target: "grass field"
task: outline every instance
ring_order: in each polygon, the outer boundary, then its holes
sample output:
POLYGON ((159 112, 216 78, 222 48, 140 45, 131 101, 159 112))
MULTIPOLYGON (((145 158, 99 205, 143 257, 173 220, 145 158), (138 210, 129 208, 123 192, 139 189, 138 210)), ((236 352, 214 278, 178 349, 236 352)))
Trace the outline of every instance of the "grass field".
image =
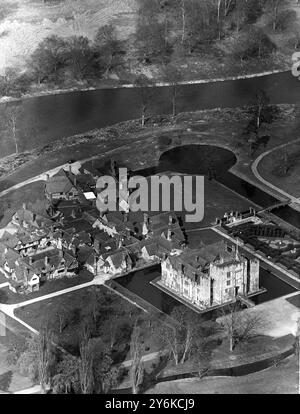
POLYGON ((120 362, 128 357, 131 331, 135 322, 138 317, 142 317, 144 321, 141 326, 143 335, 143 354, 159 351, 159 344, 156 339, 152 337, 147 320, 146 314, 138 308, 118 295, 104 287, 100 287, 91 287, 33 304, 17 310, 15 314, 32 326, 37 329, 47 320, 51 322, 51 327, 57 338, 57 342, 71 352, 78 353, 78 342, 80 337, 82 325, 84 321, 91 317, 95 298, 97 298, 97 317, 92 329, 93 337, 100 337, 107 344, 111 343, 112 335, 116 336, 112 347, 116 362, 120 362), (59 311, 66 317, 64 329, 60 333, 57 315, 59 311))
POLYGON ((5 67, 14 66, 20 67, 26 65, 26 59, 35 49, 39 43, 46 37, 54 34, 62 37, 79 36, 85 36, 92 39, 99 27, 114 21, 116 22, 118 31, 120 38, 126 38, 134 31, 135 23, 135 0, 70 0, 52 4, 46 3, 40 0, 4 0, 11 4, 11 12, 4 21, 0 22, 0 74, 5 67))

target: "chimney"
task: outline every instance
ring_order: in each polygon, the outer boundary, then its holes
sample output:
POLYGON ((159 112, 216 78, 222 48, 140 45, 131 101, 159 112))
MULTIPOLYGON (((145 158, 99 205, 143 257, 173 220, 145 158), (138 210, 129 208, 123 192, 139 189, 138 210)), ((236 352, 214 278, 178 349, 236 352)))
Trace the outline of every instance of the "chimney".
POLYGON ((129 213, 125 212, 124 217, 124 222, 128 222, 128 214, 129 213))
POLYGON ((48 266, 49 264, 49 257, 47 256, 45 256, 44 263, 45 261, 45 266, 48 266))
POLYGON ((29 256, 29 264, 32 265, 33 263, 33 257, 31 256, 29 256))
POLYGON ((72 167, 70 163, 69 166, 69 173, 72 174, 72 167))
POLYGON ((167 234, 167 240, 170 241, 171 241, 173 233, 172 233, 171 229, 168 229, 167 234))
POLYGON ((169 215, 169 226, 172 226, 173 222, 173 218, 172 215, 169 215))
POLYGON ((72 210, 71 217, 75 219, 76 217, 76 210, 73 208, 72 210))
POLYGON ((23 210, 27 210, 27 206, 25 202, 24 201, 22 206, 23 210))

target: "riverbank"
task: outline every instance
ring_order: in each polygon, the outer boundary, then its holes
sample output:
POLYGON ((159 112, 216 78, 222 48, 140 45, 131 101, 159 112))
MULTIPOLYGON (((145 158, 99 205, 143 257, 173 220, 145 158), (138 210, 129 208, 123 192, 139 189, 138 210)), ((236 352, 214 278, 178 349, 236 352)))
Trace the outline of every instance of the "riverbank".
MULTIPOLYGON (((143 128, 139 120, 127 121, 108 127, 68 137, 48 144, 42 147, 21 154, 9 156, 0 160, 0 193, 16 185, 67 163, 70 159, 70 153, 73 162, 91 158, 99 158, 112 157, 133 170, 156 166, 162 153, 178 146, 193 144, 209 144, 225 148, 236 154, 238 162, 232 169, 234 173, 275 196, 281 196, 261 183, 254 175, 251 169, 252 160, 249 156, 247 146, 243 142, 240 137, 249 119, 249 112, 247 108, 217 109, 178 114, 174 124, 170 116, 153 117, 143 128)), ((296 107, 292 105, 280 105, 280 116, 271 127, 271 138, 268 144, 268 148, 272 148, 292 139, 296 118, 296 107)), ((6 210, 11 210, 11 206, 17 207, 23 196, 19 189, 16 200, 13 192, 2 197, 2 202, 6 204, 6 210)), ((255 155, 256 156, 263 152, 265 148, 260 148, 255 155)))
MULTIPOLYGON (((84 92, 101 90, 134 88, 138 87, 132 83, 123 83, 122 81, 112 80, 109 82, 103 82, 98 86, 84 87, 73 87, 62 89, 47 90, 23 94, 20 97, 6 96, 0 98, 0 104, 6 104, 12 102, 17 102, 23 100, 47 96, 66 94, 77 92, 84 92)), ((267 76, 275 74, 284 73, 288 72, 288 69, 280 69, 272 70, 256 73, 245 74, 234 76, 227 76, 215 78, 209 78, 181 81, 177 83, 178 86, 207 84, 220 82, 224 82, 255 78, 267 76)), ((152 79, 149 88, 160 87, 171 87, 173 83, 158 81, 152 79)))

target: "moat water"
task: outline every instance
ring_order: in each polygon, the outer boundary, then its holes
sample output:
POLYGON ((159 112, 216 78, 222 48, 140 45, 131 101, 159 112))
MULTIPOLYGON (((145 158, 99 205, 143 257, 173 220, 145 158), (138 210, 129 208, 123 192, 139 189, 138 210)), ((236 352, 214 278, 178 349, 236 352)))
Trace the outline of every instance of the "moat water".
MULTIPOLYGON (((276 204, 277 199, 236 176, 229 171, 232 166, 236 163, 236 155, 229 150, 213 146, 205 145, 187 145, 172 149, 163 153, 158 166, 134 172, 139 175, 147 176, 168 171, 196 175, 207 175, 209 170, 214 169, 215 180, 236 193, 246 198, 261 207, 267 207, 276 204)), ((144 299, 160 310, 166 313, 170 313, 174 307, 181 303, 149 283, 160 275, 160 268, 156 268, 139 271, 127 276, 117 279, 117 283, 121 285, 144 299)), ((256 305, 297 291, 294 287, 279 278, 266 269, 260 268, 260 287, 266 288, 266 293, 261 294, 251 299, 256 305)), ((300 228, 300 214, 289 207, 282 207, 273 213, 296 227, 300 228)))

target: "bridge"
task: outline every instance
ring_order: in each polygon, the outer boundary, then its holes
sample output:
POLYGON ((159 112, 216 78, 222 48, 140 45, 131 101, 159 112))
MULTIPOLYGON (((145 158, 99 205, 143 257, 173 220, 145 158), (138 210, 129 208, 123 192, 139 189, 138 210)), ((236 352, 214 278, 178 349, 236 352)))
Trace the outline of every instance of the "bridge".
POLYGON ((240 295, 238 295, 237 298, 240 302, 244 304, 247 308, 251 308, 255 306, 255 303, 247 297, 240 295))
POLYGON ((258 212, 258 213, 269 212, 270 212, 281 207, 283 207, 288 206, 291 202, 291 200, 284 200, 286 201, 278 202, 276 203, 263 209, 259 211, 258 212))

